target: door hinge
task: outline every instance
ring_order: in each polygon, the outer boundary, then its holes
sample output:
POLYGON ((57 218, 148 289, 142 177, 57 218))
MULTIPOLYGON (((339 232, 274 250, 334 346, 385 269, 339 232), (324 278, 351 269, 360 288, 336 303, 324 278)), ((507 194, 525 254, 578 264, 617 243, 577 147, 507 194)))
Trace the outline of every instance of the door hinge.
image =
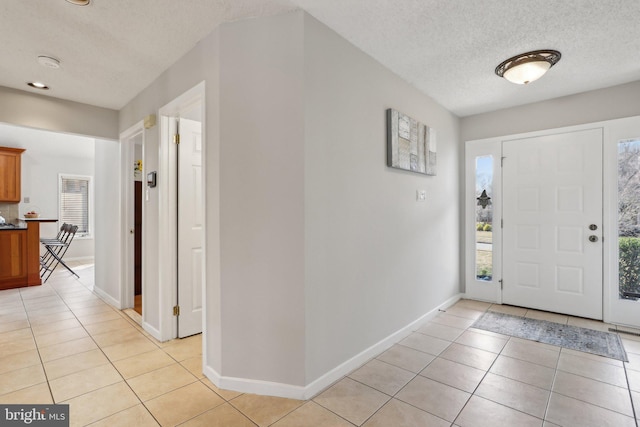
POLYGON ((500 220, 501 224, 501 228, 504 228, 504 223, 503 219, 500 220))
POLYGON ((179 305, 177 305, 173 307, 173 315, 175 316, 179 316, 180 314, 180 309, 179 305))
POLYGON ((501 157, 501 168, 504 164, 504 161, 506 157, 501 157))
POLYGON ((499 281, 501 290, 503 290, 503 281, 501 278, 499 281))
POLYGON ((176 144, 180 144, 180 134, 175 134, 173 137, 173 142, 176 144))

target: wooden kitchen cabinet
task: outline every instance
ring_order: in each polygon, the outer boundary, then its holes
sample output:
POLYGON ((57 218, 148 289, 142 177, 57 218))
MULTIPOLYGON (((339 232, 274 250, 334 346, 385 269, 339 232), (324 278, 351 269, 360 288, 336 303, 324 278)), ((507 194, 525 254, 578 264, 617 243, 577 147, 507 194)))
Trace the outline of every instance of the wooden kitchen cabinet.
POLYGON ((27 256, 27 230, 2 230, 0 233, 0 290, 25 286, 27 282, 28 271, 27 256))
POLYGON ((17 203, 21 201, 21 155, 25 150, 20 148, 0 147, 0 202, 15 202, 17 203))
POLYGON ((39 219, 25 219, 18 224, 11 227, 0 227, 0 290, 13 288, 42 285, 40 274, 40 222, 57 222, 57 219, 37 218, 39 219))

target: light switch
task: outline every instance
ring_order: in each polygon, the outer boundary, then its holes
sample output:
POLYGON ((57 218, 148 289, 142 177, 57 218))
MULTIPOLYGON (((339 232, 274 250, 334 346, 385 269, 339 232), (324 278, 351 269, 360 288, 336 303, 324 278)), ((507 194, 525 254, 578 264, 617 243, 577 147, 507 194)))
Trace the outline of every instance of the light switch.
POLYGON ((416 200, 420 202, 422 202, 426 201, 426 190, 417 190, 416 195, 416 200))
POLYGON ((30 203, 30 197, 26 196, 24 198, 24 203, 30 203))

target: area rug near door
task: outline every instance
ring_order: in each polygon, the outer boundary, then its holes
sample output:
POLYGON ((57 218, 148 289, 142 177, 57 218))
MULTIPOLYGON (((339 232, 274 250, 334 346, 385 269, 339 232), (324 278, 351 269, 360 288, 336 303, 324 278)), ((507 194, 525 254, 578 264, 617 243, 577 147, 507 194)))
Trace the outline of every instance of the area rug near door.
POLYGON ((628 361, 625 349, 618 334, 600 331, 552 322, 516 316, 488 311, 483 314, 471 327, 501 334, 535 341, 602 356, 623 361, 628 361))

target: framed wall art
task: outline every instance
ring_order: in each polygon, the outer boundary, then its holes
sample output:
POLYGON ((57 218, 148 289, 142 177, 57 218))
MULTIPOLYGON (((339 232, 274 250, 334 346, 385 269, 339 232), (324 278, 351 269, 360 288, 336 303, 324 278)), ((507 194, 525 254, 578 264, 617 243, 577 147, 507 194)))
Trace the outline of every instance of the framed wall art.
POLYGON ((434 129, 394 109, 387 109, 387 165, 390 167, 428 175, 436 175, 436 134, 434 129))

